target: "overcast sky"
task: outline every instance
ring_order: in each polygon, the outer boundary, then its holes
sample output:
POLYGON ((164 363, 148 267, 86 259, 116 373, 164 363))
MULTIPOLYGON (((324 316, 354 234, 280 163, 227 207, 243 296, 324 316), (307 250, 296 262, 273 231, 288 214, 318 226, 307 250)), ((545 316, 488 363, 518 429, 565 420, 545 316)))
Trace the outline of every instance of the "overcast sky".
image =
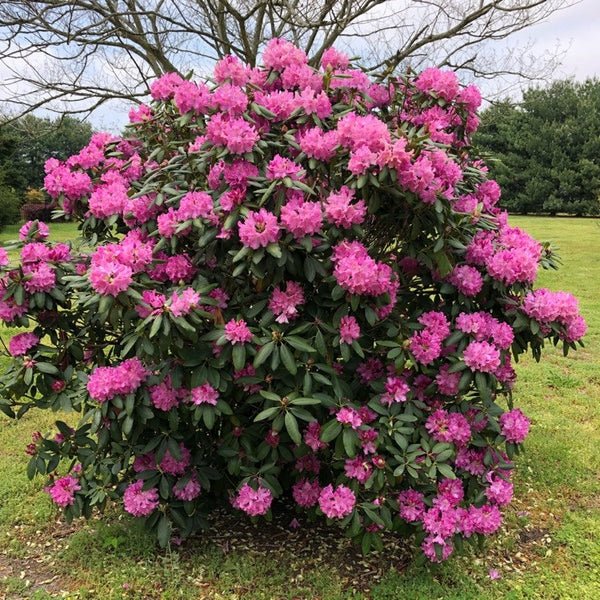
MULTIPOLYGON (((508 38, 505 43, 511 47, 534 43, 527 53, 537 57, 542 57, 546 51, 553 52, 559 49, 562 65, 554 72, 553 79, 561 79, 573 77, 580 82, 587 78, 596 77, 600 78, 600 0, 580 0, 579 2, 556 12, 544 22, 527 28, 517 35, 508 38)), ((93 126, 98 129, 107 129, 118 133, 127 121, 127 107, 121 103, 99 111, 92 118, 93 126)), ((525 83, 514 87, 509 93, 516 99, 520 99, 519 88, 529 86, 525 83)), ((485 95, 486 82, 479 82, 485 95)), ((571 4, 571 0, 564 0, 565 5, 571 4)))
POLYGON ((524 38, 529 38, 535 41, 535 50, 539 50, 540 54, 545 50, 552 50, 558 46, 565 51, 562 60, 563 64, 555 74, 555 78, 560 79, 574 76, 576 80, 581 81, 595 76, 600 78, 600 0, 582 0, 577 4, 566 8, 553 14, 546 22, 540 23, 525 30, 520 35, 524 38))

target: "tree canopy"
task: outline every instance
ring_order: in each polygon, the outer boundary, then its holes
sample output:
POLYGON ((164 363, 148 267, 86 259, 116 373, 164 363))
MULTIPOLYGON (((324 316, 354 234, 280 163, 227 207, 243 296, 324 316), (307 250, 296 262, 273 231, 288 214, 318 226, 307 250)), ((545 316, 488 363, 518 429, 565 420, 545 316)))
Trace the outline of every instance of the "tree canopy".
POLYGON ((570 80, 556 81, 546 88, 531 88, 524 93, 522 102, 518 104, 507 101, 490 107, 481 114, 482 122, 476 138, 478 145, 498 159, 490 165, 491 174, 499 183, 503 191, 501 203, 507 210, 519 213, 563 213, 577 215, 599 215, 600 209, 600 79, 591 79, 581 84, 570 80))
POLYGON ((44 179, 44 163, 49 158, 66 159, 88 143, 92 134, 92 125, 70 116, 51 119, 27 115, 15 121, 0 122, 0 170, 4 173, 4 185, 9 185, 21 195, 28 188, 42 188, 44 179))
POLYGON ((491 44, 544 19, 554 12, 575 3, 562 0, 314 0, 176 0, 91 0, 67 2, 52 0, 38 2, 12 1, 0 3, 0 60, 8 73, 1 86, 5 97, 19 115, 49 104, 57 110, 65 110, 64 101, 72 114, 89 112, 109 99, 138 99, 146 95, 149 81, 168 71, 208 70, 217 59, 232 53, 253 67, 266 41, 274 37, 284 38, 301 47, 312 56, 313 66, 318 64, 325 49, 332 45, 364 57, 363 67, 382 76, 400 67, 420 70, 426 66, 450 67, 482 78, 500 74, 549 75, 542 67, 550 64, 515 47, 499 54, 491 44))

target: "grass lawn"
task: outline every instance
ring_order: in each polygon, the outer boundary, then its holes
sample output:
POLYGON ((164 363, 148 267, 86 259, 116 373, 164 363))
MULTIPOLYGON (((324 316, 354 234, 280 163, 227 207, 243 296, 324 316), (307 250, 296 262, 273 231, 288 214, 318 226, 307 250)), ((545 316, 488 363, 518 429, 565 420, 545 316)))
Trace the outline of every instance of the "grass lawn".
MULTIPOLYGON (((34 430, 50 430, 53 415, 28 413, 19 423, 0 415, 0 598, 139 599, 306 599, 445 600, 552 599, 595 600, 600 597, 600 369, 600 221, 589 219, 514 217, 510 223, 525 229, 540 240, 552 239, 564 262, 559 272, 541 272, 537 286, 569 291, 577 296, 589 327, 585 348, 564 358, 560 349, 548 347, 540 364, 526 357, 517 364, 519 379, 514 389, 515 402, 532 420, 532 428, 515 474, 515 500, 506 510, 502 532, 489 541, 482 552, 452 557, 440 566, 417 567, 411 560, 411 546, 390 536, 382 553, 362 557, 348 540, 338 538, 335 531, 303 527, 292 532, 287 526, 290 517, 276 516, 272 525, 255 527, 224 513, 216 527, 200 539, 159 552, 131 520, 117 512, 89 522, 63 523, 43 489, 43 480, 28 481, 25 472, 28 456, 23 452, 34 430), (489 579, 490 568, 499 572, 500 579, 489 579)), ((72 224, 51 225, 53 239, 75 239, 76 231, 72 224)), ((18 227, 0 232, 0 245, 17 236, 18 227)), ((0 334, 6 339, 15 332, 0 325, 0 334)))

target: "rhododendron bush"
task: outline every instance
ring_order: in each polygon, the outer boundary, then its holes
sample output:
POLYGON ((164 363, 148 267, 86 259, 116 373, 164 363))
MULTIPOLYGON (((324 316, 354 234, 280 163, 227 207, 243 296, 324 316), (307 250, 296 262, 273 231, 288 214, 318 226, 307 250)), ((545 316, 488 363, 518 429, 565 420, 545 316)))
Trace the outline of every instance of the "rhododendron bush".
POLYGON ((468 145, 481 97, 474 87, 460 88, 454 73, 430 69, 377 84, 352 68, 346 55, 329 49, 318 72, 308 67, 305 52, 282 40, 271 40, 263 54, 264 67, 249 69, 231 56, 217 63, 212 83, 197 83, 169 73, 151 87, 152 103, 131 111, 129 133, 123 138, 97 133, 86 148, 65 162, 47 161, 46 190, 81 227, 83 246, 51 243, 45 223, 27 223, 20 232, 20 261, 13 262, 0 250, 1 282, 0 319, 25 329, 7 343, 13 364, 2 379, 2 410, 13 417, 33 407, 83 413, 76 429, 59 420, 56 431, 33 435, 28 473, 48 475, 47 491, 70 519, 115 501, 156 531, 163 544, 174 534, 184 537, 204 526, 211 509, 223 504, 254 517, 270 515, 275 501, 294 505, 300 513, 338 523, 348 536, 359 538, 365 550, 377 544, 384 529, 412 533, 430 560, 443 560, 462 539, 476 540, 500 527, 502 506, 512 500, 511 461, 529 431, 529 418, 512 406, 513 360, 528 350, 538 359, 545 340, 573 349, 586 329, 575 299, 567 293, 532 289, 538 268, 554 264, 551 250, 510 225, 496 205, 501 191, 468 145))

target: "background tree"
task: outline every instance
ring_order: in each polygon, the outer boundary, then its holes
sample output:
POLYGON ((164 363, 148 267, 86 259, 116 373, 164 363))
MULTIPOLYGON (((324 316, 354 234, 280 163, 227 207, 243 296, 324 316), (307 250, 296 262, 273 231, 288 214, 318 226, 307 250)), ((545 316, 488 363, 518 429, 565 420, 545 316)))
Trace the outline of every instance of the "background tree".
POLYGON ((444 66, 467 72, 472 76, 489 77, 499 74, 546 76, 553 65, 536 57, 529 58, 522 48, 514 48, 499 56, 486 42, 501 40, 574 3, 560 0, 331 0, 144 0, 10 1, 0 3, 0 60, 11 75, 4 78, 3 94, 20 114, 48 105, 59 111, 65 109, 59 101, 68 101, 70 113, 86 113, 110 99, 138 99, 147 93, 148 81, 167 71, 201 71, 226 54, 234 54, 253 66, 265 40, 281 36, 303 48, 317 65, 325 48, 335 43, 341 49, 366 56, 363 66, 384 75, 400 67, 444 66))
POLYGON ((66 116, 52 119, 27 115, 15 121, 7 119, 5 123, 0 125, 0 164, 4 171, 6 178, 19 194, 23 195, 28 188, 39 188, 43 186, 45 161, 51 157, 63 160, 74 154, 89 142, 92 134, 92 125, 73 117, 66 116))
POLYGON ((491 163, 491 172, 503 189, 502 205, 509 210, 519 213, 564 213, 578 215, 600 215, 600 81, 595 79, 580 83, 569 81, 556 81, 547 89, 531 88, 524 93, 522 102, 518 105, 506 101, 483 112, 481 125, 475 143, 498 159, 491 163))
POLYGON ((0 122, 0 226, 18 221, 20 214, 20 209, 23 202, 39 201, 39 192, 36 200, 36 191, 43 186, 45 161, 52 157, 63 160, 76 153, 89 142, 92 134, 92 128, 90 124, 69 116, 52 119, 28 115, 16 120, 5 117, 4 122, 0 122))

